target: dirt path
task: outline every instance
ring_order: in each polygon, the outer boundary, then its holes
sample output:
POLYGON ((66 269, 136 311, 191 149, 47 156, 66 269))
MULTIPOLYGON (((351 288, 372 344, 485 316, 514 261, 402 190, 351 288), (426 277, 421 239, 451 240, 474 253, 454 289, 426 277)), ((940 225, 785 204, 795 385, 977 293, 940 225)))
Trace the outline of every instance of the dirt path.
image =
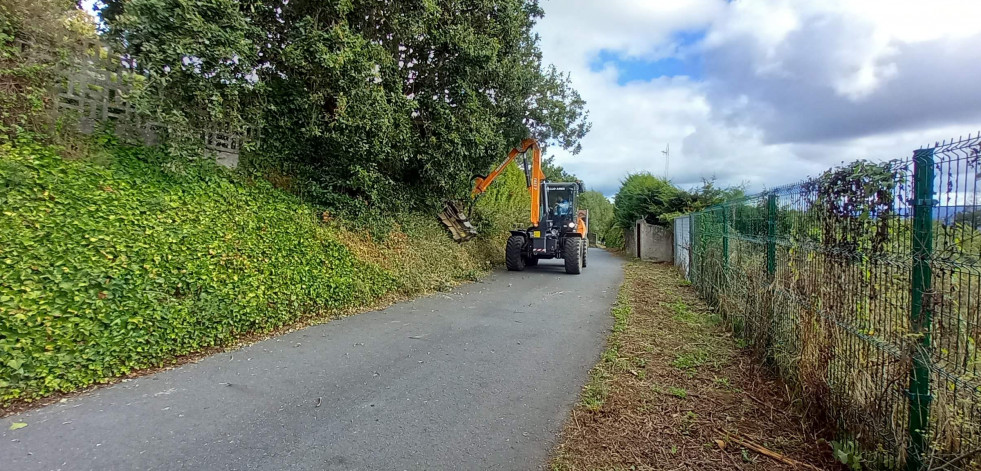
POLYGON ((552 470, 607 469, 709 470, 716 469, 840 469, 831 456, 830 446, 818 437, 799 414, 794 413, 786 392, 739 344, 671 266, 636 261, 627 265, 624 285, 615 308, 616 326, 600 363, 591 372, 590 379, 568 421, 551 464, 552 470))

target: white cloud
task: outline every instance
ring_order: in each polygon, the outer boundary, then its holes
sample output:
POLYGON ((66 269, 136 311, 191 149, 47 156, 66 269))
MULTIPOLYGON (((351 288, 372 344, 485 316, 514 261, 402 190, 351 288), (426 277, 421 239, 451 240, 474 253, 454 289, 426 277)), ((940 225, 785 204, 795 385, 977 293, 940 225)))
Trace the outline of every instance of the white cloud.
POLYGON ((916 147, 955 134, 973 131, 981 124, 981 94, 974 91, 981 69, 981 21, 981 3, 970 0, 909 1, 861 0, 736 0, 630 1, 554 0, 543 3, 547 15, 538 28, 545 60, 571 72, 574 84, 587 100, 593 126, 578 157, 556 151, 559 162, 583 178, 590 185, 611 195, 626 172, 648 170, 660 175, 665 169, 660 150, 671 143, 671 179, 680 185, 696 185, 701 178, 715 176, 724 184, 748 183, 752 189, 776 186, 818 173, 829 166, 858 158, 888 158, 906 156, 916 147), (603 50, 624 57, 655 59, 678 54, 700 54, 704 70, 692 77, 663 77, 618 84, 615 61, 597 72, 589 64, 603 50), (678 34, 705 31, 705 40, 693 48, 679 50, 678 34))
POLYGON ((542 36, 542 47, 547 59, 565 70, 578 71, 584 68, 588 70, 587 64, 590 58, 601 50, 615 50, 634 57, 657 57, 663 54, 670 44, 672 34, 679 31, 704 28, 723 11, 725 2, 721 0, 675 0, 671 1, 627 0, 604 1, 590 0, 553 0, 544 2, 545 17, 538 29, 542 36))

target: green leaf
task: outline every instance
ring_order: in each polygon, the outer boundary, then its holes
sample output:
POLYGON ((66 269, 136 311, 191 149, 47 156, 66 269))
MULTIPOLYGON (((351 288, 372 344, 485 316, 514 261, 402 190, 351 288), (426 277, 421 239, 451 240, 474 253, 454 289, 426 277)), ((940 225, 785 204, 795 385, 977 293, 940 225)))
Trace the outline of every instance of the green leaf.
POLYGON ((14 422, 10 425, 9 430, 12 430, 11 431, 20 429, 25 427, 29 424, 22 422, 14 422))

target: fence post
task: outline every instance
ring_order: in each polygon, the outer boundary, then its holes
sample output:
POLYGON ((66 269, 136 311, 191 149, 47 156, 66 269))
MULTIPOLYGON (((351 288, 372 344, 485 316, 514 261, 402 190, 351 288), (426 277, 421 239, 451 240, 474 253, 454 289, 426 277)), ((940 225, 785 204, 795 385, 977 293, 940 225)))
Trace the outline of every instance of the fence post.
POLYGON ((766 254, 767 273, 768 281, 772 283, 774 281, 776 269, 776 252, 775 247, 776 243, 777 215, 777 201, 775 193, 769 193, 767 201, 767 231, 766 254))
POLYGON ((728 225, 728 205, 723 204, 719 207, 722 211, 722 253, 723 283, 727 279, 727 275, 729 267, 729 248, 728 225))
POLYGON ((913 348, 908 395, 910 403, 909 416, 909 427, 910 443, 907 455, 907 471, 920 471, 923 467, 923 454, 927 447, 927 434, 929 427, 929 410, 932 397, 930 391, 930 358, 932 310, 928 297, 932 287, 932 269, 930 264, 933 248, 934 162, 934 149, 919 149, 914 152, 913 188, 914 192, 912 240, 911 303, 910 322, 913 333, 919 335, 919 341, 913 348))

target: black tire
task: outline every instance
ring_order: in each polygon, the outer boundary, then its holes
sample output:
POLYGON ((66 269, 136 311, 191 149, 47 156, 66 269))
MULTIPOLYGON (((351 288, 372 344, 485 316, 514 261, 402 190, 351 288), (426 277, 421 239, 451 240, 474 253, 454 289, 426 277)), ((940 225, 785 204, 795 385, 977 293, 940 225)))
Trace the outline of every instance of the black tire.
POLYGON ((511 235, 506 243, 505 259, 507 270, 512 271, 523 271, 526 265, 524 256, 522 254, 525 241, 525 237, 518 235, 511 235))
POLYGON ((588 242, 581 244, 583 245, 582 252, 582 266, 584 269, 587 265, 587 255, 589 246, 588 242))
POLYGON ((566 273, 571 274, 581 274, 582 265, 582 253, 581 244, 582 240, 579 238, 567 238, 564 244, 563 253, 566 273))
POLYGON ((529 258, 525 258, 525 263, 526 267, 533 267, 538 265, 539 263, 539 259, 535 257, 527 257, 529 258))

